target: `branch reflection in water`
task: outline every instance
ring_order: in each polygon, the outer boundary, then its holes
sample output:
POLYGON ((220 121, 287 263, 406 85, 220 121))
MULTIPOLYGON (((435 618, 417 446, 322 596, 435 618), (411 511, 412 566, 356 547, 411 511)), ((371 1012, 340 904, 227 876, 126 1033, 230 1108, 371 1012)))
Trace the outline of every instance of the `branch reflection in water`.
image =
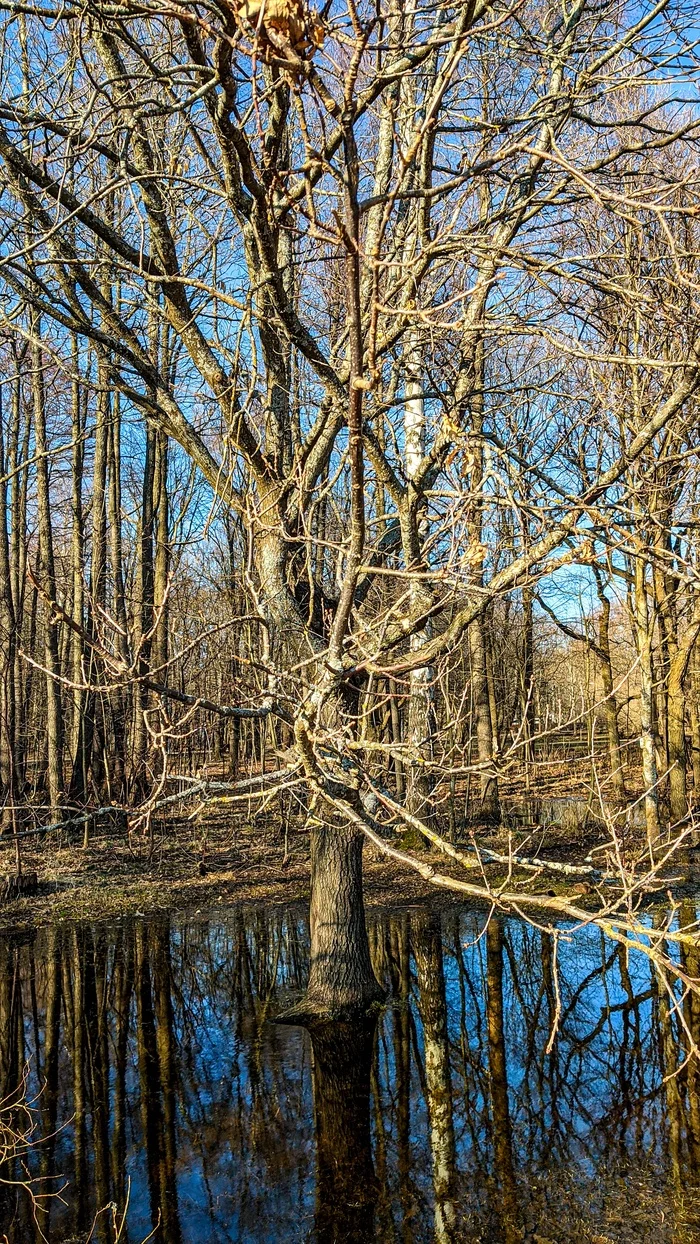
MULTIPOLYGON (((68 1188, 48 1203, 39 1221, 49 1241, 84 1240, 97 1209, 111 1201, 124 1206, 129 1186, 128 1240, 135 1244, 156 1225, 159 1244, 314 1241, 318 1244, 518 1243, 537 1235, 565 1244, 601 1240, 680 1244, 700 1238, 696 1185, 700 1172, 700 1075, 687 1050, 690 1035, 700 1042, 700 1012, 694 995, 676 1002, 650 961, 588 930, 571 941, 561 935, 555 956, 550 936, 514 920, 500 921, 462 910, 381 912, 370 915, 369 932, 374 971, 389 993, 389 1003, 366 1021, 313 1023, 307 1028, 272 1022, 302 994, 308 969, 308 918, 301 908, 285 910, 239 909, 212 920, 163 919, 61 927, 0 939, 0 1099, 19 1085, 26 1064, 40 1134, 49 1138, 25 1158, 34 1176, 64 1175, 68 1188)), ((28 1197, 10 1182, 20 1171, 6 1162, 0 1185, 0 1227, 12 1244, 39 1240, 28 1197)), ((686 974, 700 975, 700 963, 684 948, 686 974)), ((109 1240, 107 1217, 98 1218, 94 1239, 109 1240)))

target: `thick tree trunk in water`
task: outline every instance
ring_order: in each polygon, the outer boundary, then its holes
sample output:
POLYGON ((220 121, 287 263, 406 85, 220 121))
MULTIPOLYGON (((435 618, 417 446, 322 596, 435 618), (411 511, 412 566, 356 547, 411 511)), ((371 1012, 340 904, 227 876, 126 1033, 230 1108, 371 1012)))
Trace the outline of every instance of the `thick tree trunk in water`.
POLYGON ((362 887, 362 856, 364 837, 358 830, 329 824, 311 826, 311 894, 310 917, 311 939, 309 983, 305 994, 298 1004, 279 1018, 285 1022, 298 1023, 310 1022, 319 1017, 351 1017, 368 1011, 373 1004, 383 1000, 386 994, 377 980, 372 966, 367 935, 362 887))
POLYGON ((314 1092, 317 1158, 316 1210, 314 1239, 320 1244, 369 1244, 375 1240, 374 1223, 378 1187, 372 1160, 370 1118, 370 1073, 377 1016, 368 1016, 351 1022, 312 1024, 309 1029, 314 1055, 314 1092))

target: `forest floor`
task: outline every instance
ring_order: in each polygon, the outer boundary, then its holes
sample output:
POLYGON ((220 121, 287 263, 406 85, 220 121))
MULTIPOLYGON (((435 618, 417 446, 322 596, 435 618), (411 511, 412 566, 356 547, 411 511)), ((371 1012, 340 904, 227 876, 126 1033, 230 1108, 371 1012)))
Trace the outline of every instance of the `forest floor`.
MULTIPOLYGON (((238 902, 276 904, 308 899, 310 887, 309 839, 302 820, 284 825, 270 813, 244 820, 220 809, 198 822, 174 818, 153 822, 149 835, 93 829, 85 846, 80 830, 44 837, 29 837, 22 842, 22 872, 37 872, 38 892, 33 896, 0 903, 0 930, 33 927, 56 920, 93 919, 176 910, 201 912, 238 902)), ((480 846, 507 855, 510 850, 555 861, 581 863, 592 850, 597 863, 602 863, 609 830, 601 819, 586 810, 586 783, 574 766, 564 784, 559 767, 539 767, 536 799, 515 779, 504 788, 504 804, 509 808, 509 824, 479 828, 474 835, 480 846)), ((442 905, 465 901, 458 894, 437 888, 403 863, 388 858, 368 842, 364 857, 364 887, 367 906, 390 907, 427 902, 442 905)), ((550 872, 526 873, 516 869, 513 876, 530 891, 575 897, 576 904, 585 906, 580 878, 550 872)), ((483 880, 480 867, 466 873, 461 866, 434 851, 421 851, 411 842, 410 853, 443 873, 478 883, 483 880)), ((0 838, 0 877, 15 872, 14 847, 0 838)), ((638 822, 627 831, 629 851, 643 849, 643 828, 638 822)), ((490 864, 483 871, 494 886, 506 877, 504 865, 490 864)), ((465 829, 458 836, 458 844, 470 842, 465 829)))
MULTIPOLYGON (((81 829, 22 840, 22 873, 36 872, 39 887, 35 896, 0 902, 0 929, 23 928, 65 919, 90 919, 172 911, 209 911, 233 903, 284 903, 302 901, 310 895, 310 854, 303 820, 283 825, 272 813, 244 818, 219 808, 197 822, 175 817, 154 822, 147 835, 95 826, 84 846, 81 829)), ((511 850, 546 860, 581 863, 592 852, 597 865, 602 865, 610 831, 588 798, 589 784, 586 767, 573 761, 563 776, 561 764, 537 765, 537 779, 528 784, 517 774, 500 784, 508 824, 475 829, 475 842, 508 856, 511 850)), ((429 901, 435 904, 464 903, 464 896, 437 888, 409 867, 388 858, 368 842, 364 856, 364 892, 369 907, 394 907, 429 901)), ((519 884, 536 892, 576 898, 577 906, 586 906, 581 879, 545 871, 534 873, 514 870, 519 884)), ((420 843, 410 841, 409 852, 444 873, 478 883, 482 881, 481 868, 465 873, 463 867, 434 851, 419 851, 420 843)), ((643 821, 634 815, 624 844, 631 853, 644 851, 643 821)), ((14 847, 0 838, 0 878, 15 872, 14 847)), ((484 869, 491 885, 505 881, 506 867, 492 863, 484 869)), ((461 791, 454 799, 454 820, 459 820, 458 804, 465 804, 461 791)), ((470 842, 469 830, 458 831, 458 845, 470 842)), ((628 774, 628 789, 634 790, 636 774, 628 774)))

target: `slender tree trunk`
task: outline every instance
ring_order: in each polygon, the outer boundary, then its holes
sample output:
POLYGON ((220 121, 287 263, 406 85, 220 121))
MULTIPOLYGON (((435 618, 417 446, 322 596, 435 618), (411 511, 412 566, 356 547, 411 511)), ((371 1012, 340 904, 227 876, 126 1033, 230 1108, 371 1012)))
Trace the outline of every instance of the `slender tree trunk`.
POLYGON ((696 808, 700 805, 700 680, 698 668, 698 649, 696 645, 691 656, 691 694, 689 698, 689 713, 691 729, 692 751, 693 790, 693 801, 696 808))
MULTIPOLYGON (((494 724, 489 683, 485 617, 483 611, 471 624, 468 631, 473 710, 475 720, 479 775, 480 805, 478 819, 485 822, 498 822, 500 815, 498 780, 494 762, 494 724)), ((470 490, 473 498, 471 518, 468 525, 471 569, 470 578, 476 594, 484 587, 483 565, 485 553, 483 543, 483 488, 484 474, 482 441, 485 375, 484 342, 482 336, 476 348, 474 386, 471 407, 472 431, 477 444, 475 459, 470 478, 470 490)))
POLYGON ((168 439, 166 433, 157 434, 155 452, 154 508, 155 512, 154 601, 155 623, 152 658, 152 664, 161 680, 165 678, 168 658, 168 610, 167 599, 170 563, 169 524, 169 500, 167 476, 168 468, 168 439))
POLYGON ((479 768, 480 806, 477 818, 481 822, 494 823, 500 819, 500 805, 497 775, 494 766, 492 716, 489 695, 487 668, 487 656, 482 616, 469 626, 468 637, 471 662, 471 676, 479 768))
POLYGON ((9 464, 5 452, 4 417, 0 392, 0 471, 2 475, 0 482, 0 728, 0 772, 3 805, 2 824, 11 830, 16 829, 16 813, 18 798, 16 748, 16 701, 14 685, 17 641, 17 629, 12 588, 12 575, 10 561, 10 533, 8 529, 9 508, 6 475, 9 464))
MULTIPOLYGON (((71 484, 72 528, 71 550, 73 595, 72 604, 72 618, 78 628, 84 627, 84 559, 85 541, 82 486, 84 463, 84 424, 82 414, 81 387, 79 379, 79 359, 77 341, 73 342, 72 353, 73 376, 72 381, 71 430, 73 439, 71 484)), ((83 685, 85 678, 83 639, 81 634, 74 630, 71 635, 71 675, 74 683, 73 694, 73 716, 72 747, 73 761, 70 791, 71 801, 84 802, 87 786, 87 762, 84 736, 86 695, 83 685)))
POLYGON ((645 577, 645 565, 642 557, 635 559, 634 608, 635 633, 639 662, 640 690, 640 744, 642 755, 643 780, 645 789, 645 809, 647 836, 650 848, 654 847, 660 835, 660 826, 657 785, 657 769, 654 743, 653 680, 653 670, 650 625, 645 577))
MULTIPOLYGON (((25 607, 27 549, 27 504, 28 470, 21 470, 21 464, 28 461, 31 430, 31 403, 26 404, 24 428, 20 447, 22 388, 19 367, 25 356, 24 350, 16 357, 18 372, 13 389, 13 404, 8 463, 12 477, 10 481, 11 494, 10 501, 11 518, 10 569, 13 606, 18 638, 21 636, 25 607)), ((18 642, 15 652, 14 686, 15 694, 15 749, 17 790, 24 792, 26 784, 27 736, 27 711, 33 678, 33 670, 22 662, 18 642)), ((32 633, 36 607, 36 588, 31 588, 32 602, 29 621, 29 652, 35 651, 32 633)))
POLYGON ((48 602, 45 620, 44 662, 46 671, 47 714, 46 719, 48 763, 47 772, 48 793, 52 816, 59 818, 63 789, 63 721, 62 717, 58 625, 52 610, 57 598, 49 479, 48 450, 45 414, 45 398, 43 378, 43 358, 40 345, 41 324, 36 317, 33 322, 32 373, 33 409, 37 456, 37 497, 39 540, 39 578, 48 602))
MULTIPOLYGON (((391 734, 392 743, 399 746, 402 742, 401 715, 396 681, 390 678, 389 684, 391 734)), ((393 766, 397 799, 403 799, 405 792, 405 781, 403 761, 398 754, 393 754, 393 766)))
MULTIPOLYGON (((112 586, 112 605, 117 626, 115 641, 119 655, 125 667, 130 665, 128 626, 125 591, 122 538, 121 488, 121 432, 119 395, 115 394, 114 416, 111 422, 108 449, 109 458, 108 469, 109 489, 108 510, 109 549, 112 586)), ((111 698, 113 739, 112 768, 114 776, 115 796, 122 800, 125 796, 127 717, 128 691, 118 686, 113 690, 111 698)))
POLYGON ((598 631, 598 654, 602 686, 611 782, 614 802, 623 806, 626 800, 622 754, 620 744, 617 701, 614 692, 614 683, 609 634, 610 620, 610 602, 603 589, 602 583, 596 574, 598 590, 598 597, 601 607, 598 631))
MULTIPOLYGON (((143 474, 141 521, 139 548, 139 595, 138 608, 135 620, 135 646, 138 652, 137 668, 140 678, 146 677, 150 669, 151 657, 153 614, 153 537, 154 515, 155 449, 155 433, 147 426, 143 474)), ((142 786, 145 782, 145 767, 148 742, 146 716, 150 696, 142 681, 136 687, 135 703, 133 771, 136 784, 142 786)))
POLYGON ((530 765, 534 760, 535 710, 534 685, 534 638, 533 615, 533 592, 529 586, 522 589, 523 619, 522 699, 522 708, 524 723, 525 758, 528 768, 528 779, 530 765))
MULTIPOLYGON (((432 817, 432 781, 425 762, 432 759, 436 726, 434 695, 435 670, 427 665, 410 671, 407 722, 407 738, 410 748, 405 766, 406 806, 411 813, 426 820, 432 817)), ((406 473, 409 483, 414 479, 423 456, 425 436, 425 410, 420 334, 413 332, 409 334, 405 354, 404 456, 406 473)), ((409 511, 404 521, 404 555, 408 568, 417 571, 422 568, 417 526, 417 515, 409 503, 409 511)), ((425 589, 419 579, 411 579, 410 600, 412 614, 419 615, 427 602, 425 589)), ((429 623, 410 637, 411 651, 419 651, 432 637, 429 623)))

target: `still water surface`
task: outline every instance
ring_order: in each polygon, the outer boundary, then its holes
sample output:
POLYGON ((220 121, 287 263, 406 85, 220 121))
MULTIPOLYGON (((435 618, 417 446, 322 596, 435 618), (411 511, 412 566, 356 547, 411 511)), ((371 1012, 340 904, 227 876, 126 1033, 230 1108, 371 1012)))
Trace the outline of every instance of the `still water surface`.
MULTIPOLYGON (((439 915, 416 909, 369 916, 374 966, 393 996, 374 1027, 329 1026, 313 1034, 272 1020, 304 987, 308 956, 308 914, 294 909, 235 909, 214 918, 138 920, 43 929, 32 938, 0 939, 0 1096, 10 1091, 27 1063, 39 1134, 53 1137, 28 1156, 32 1173, 61 1173, 65 1191, 47 1201, 38 1221, 50 1241, 85 1240, 99 1206, 129 1202, 124 1244, 139 1244, 153 1229, 160 1244, 361 1244, 369 1241, 507 1244, 542 1237, 548 1244, 700 1242, 696 1178, 700 1165, 700 1076, 685 1056, 684 1023, 700 1036, 700 1007, 686 999, 677 1010, 648 959, 607 942, 596 929, 559 941, 517 921, 493 922, 483 936, 483 916, 466 910, 439 915)), ((0 1184, 0 1229, 12 1244, 40 1239, 25 1193, 0 1184)), ((93 1240, 111 1240, 104 1214, 95 1222, 93 1240)))

